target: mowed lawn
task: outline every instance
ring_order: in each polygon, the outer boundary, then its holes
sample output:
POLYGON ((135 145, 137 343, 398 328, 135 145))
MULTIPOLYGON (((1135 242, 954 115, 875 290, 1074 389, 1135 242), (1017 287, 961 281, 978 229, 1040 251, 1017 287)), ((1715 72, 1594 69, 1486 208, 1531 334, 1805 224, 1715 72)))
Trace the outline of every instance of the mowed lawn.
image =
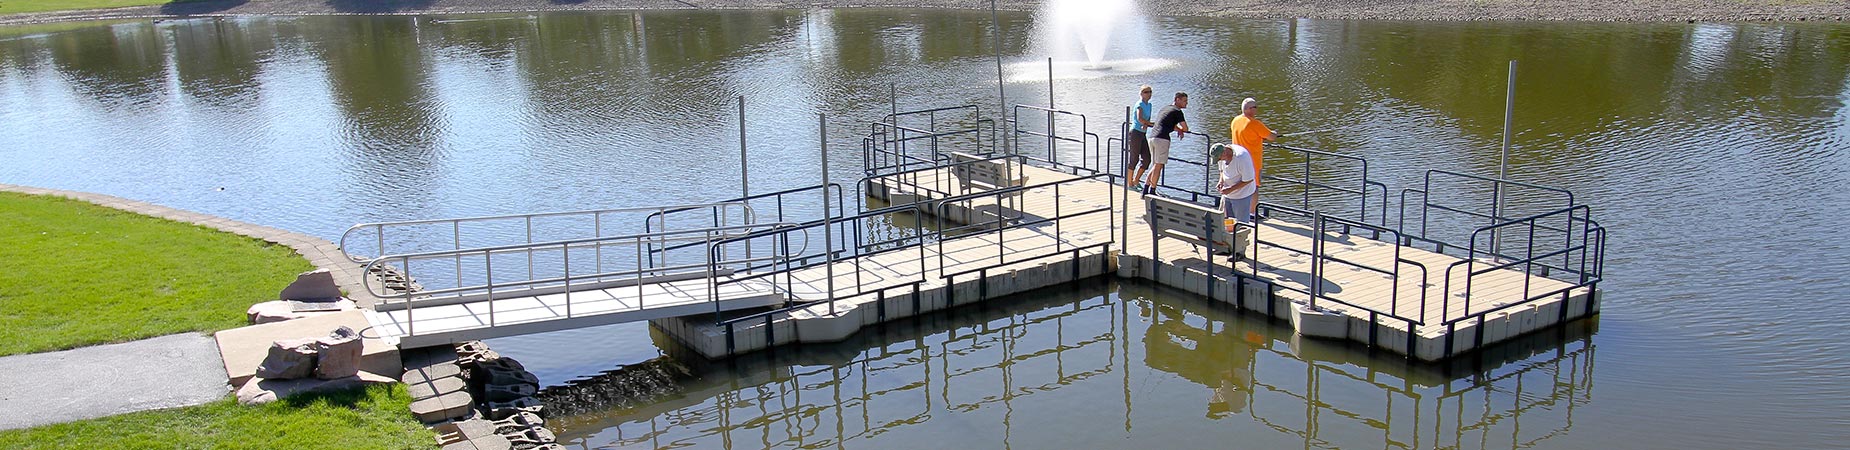
POLYGON ((434 438, 407 411, 410 398, 402 384, 392 384, 326 395, 301 395, 265 405, 240 406, 231 398, 204 405, 168 410, 149 411, 20 430, 0 430, 0 448, 13 449, 425 449, 436 447, 434 438))
POLYGON ((0 0, 0 15, 20 13, 67 10, 94 9, 112 8, 134 6, 158 5, 175 2, 170 0, 0 0))
POLYGON ((150 217, 65 198, 0 192, 0 317, 0 356, 58 350, 105 343, 123 342, 189 331, 210 332, 242 326, 246 324, 245 310, 254 303, 270 300, 298 274, 314 267, 288 247, 189 224, 150 217))

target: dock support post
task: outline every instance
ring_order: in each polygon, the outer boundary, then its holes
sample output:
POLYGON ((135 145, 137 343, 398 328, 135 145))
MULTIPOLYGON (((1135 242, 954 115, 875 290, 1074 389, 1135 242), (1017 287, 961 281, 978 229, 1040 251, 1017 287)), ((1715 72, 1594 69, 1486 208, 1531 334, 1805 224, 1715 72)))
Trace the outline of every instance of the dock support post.
POLYGON ((835 253, 833 249, 833 233, 832 218, 829 194, 829 163, 827 154, 826 113, 819 113, 819 134, 822 177, 822 201, 823 224, 825 239, 824 261, 825 260, 826 291, 825 295, 828 301, 828 309, 831 316, 835 314, 834 279, 834 270, 835 253))

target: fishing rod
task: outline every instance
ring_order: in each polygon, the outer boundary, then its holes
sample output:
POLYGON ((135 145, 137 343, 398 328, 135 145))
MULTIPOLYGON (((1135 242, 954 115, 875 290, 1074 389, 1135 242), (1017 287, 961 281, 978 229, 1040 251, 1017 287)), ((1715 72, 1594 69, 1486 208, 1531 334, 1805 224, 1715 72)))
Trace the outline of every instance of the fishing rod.
POLYGON ((1351 128, 1361 125, 1356 123, 1355 125, 1351 125, 1327 128, 1289 133, 1283 133, 1278 136, 1280 137, 1287 137, 1328 132, 1351 128))

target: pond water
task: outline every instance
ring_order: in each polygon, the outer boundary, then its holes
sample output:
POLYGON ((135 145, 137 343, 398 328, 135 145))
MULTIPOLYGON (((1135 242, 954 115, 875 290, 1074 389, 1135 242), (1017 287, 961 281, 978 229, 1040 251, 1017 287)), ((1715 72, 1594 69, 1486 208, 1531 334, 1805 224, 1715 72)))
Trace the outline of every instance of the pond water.
MULTIPOLYGON (((1398 191, 1420 186, 1425 169, 1496 173, 1508 60, 1520 60, 1509 176, 1572 190, 1610 230, 1604 310, 1596 323, 1537 344, 1532 356, 1436 369, 1291 339, 1289 330, 1165 290, 1113 284, 1028 295, 988 310, 960 311, 889 328, 843 343, 718 366, 667 361, 644 325, 627 325, 497 340, 491 345, 531 365, 549 383, 653 369, 662 384, 642 404, 583 402, 580 414, 556 419, 574 448, 625 445, 927 447, 1450 447, 1647 448, 1840 447, 1850 436, 1850 347, 1839 333, 1850 318, 1849 246, 1839 236, 1850 191, 1850 27, 1822 24, 1452 23, 1151 18, 1120 58, 1137 62, 1109 72, 1062 72, 1051 93, 1054 105, 1114 124, 1140 83, 1191 94, 1189 116, 1199 129, 1222 135, 1242 96, 1261 99, 1261 117, 1280 132, 1342 127, 1287 142, 1367 158, 1372 176, 1398 191)), ((355 222, 706 201, 735 196, 738 188, 737 96, 744 95, 753 192, 810 185, 817 181, 817 113, 829 114, 832 177, 858 179, 862 125, 893 109, 999 104, 987 12, 879 10, 566 13, 439 17, 306 17, 163 20, 0 28, 0 182, 118 195, 327 237, 355 222)), ((1029 14, 1003 15, 1008 103, 1048 104, 1049 93, 1029 14)))

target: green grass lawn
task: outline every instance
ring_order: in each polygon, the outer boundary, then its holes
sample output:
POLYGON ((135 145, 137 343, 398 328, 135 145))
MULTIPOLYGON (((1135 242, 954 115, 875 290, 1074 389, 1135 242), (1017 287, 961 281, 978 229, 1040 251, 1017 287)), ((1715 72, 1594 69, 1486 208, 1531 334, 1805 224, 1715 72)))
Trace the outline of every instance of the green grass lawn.
POLYGON ((245 310, 254 303, 270 300, 299 273, 314 267, 288 247, 192 225, 125 212, 65 198, 0 192, 0 283, 0 355, 31 353, 147 338, 188 331, 212 332, 246 324, 245 310))
POLYGON ((0 448, 15 449, 64 448, 103 449, 410 449, 435 448, 435 439, 406 412, 410 399, 402 385, 393 384, 327 395, 301 395, 261 406, 240 406, 232 398, 200 406, 166 410, 139 412, 104 418, 18 430, 0 431, 0 448))
POLYGON ((173 0, 0 0, 0 15, 18 13, 66 10, 95 9, 166 4, 173 0))

